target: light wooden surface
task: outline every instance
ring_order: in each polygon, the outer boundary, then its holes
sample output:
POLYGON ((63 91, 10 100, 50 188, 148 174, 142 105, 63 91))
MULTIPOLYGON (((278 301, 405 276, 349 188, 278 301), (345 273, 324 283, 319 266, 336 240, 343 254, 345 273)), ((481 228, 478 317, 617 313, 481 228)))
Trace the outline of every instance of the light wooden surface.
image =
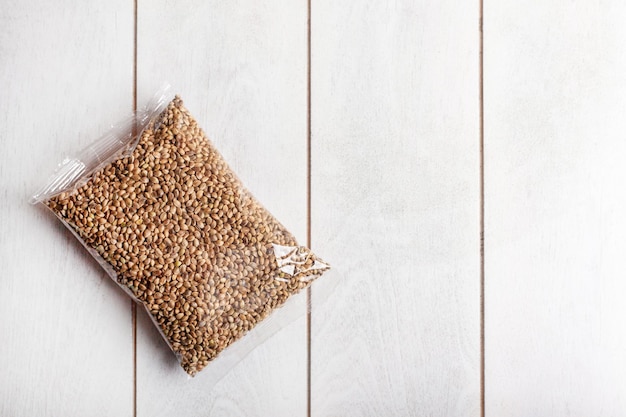
POLYGON ((329 252, 330 261, 336 265, 334 273, 343 280, 330 300, 318 309, 314 286, 312 349, 312 414, 316 416, 397 416, 401 415, 478 416, 480 411, 479 165, 478 58, 478 10, 473 3, 461 6, 455 1, 398 1, 393 4, 374 0, 345 2, 319 1, 312 5, 312 122, 312 249, 329 252))
POLYGON ((132 111, 132 78, 133 30, 132 3, 116 0, 104 3, 64 1, 52 3, 29 1, 5 4, 0 8, 0 83, 3 92, 0 101, 0 191, 0 260, 2 267, 0 284, 0 416, 132 416, 133 376, 131 302, 67 230, 47 210, 27 204, 30 197, 68 152, 79 150, 110 127, 110 123, 132 111))
POLYGON ((138 1, 84 2, 59 1, 53 4, 5 1, 0 8, 0 192, 0 260, 4 269, 0 283, 0 416, 481 416, 626 416, 625 240, 626 222, 625 163, 626 57, 624 53, 626 8, 619 0, 596 2, 484 1, 484 114, 480 114, 480 2, 431 1, 315 0, 298 2, 138 1), (282 222, 335 268, 312 288, 311 329, 308 333, 303 296, 288 306, 301 317, 268 339, 216 383, 210 367, 194 380, 186 377, 144 312, 139 308, 134 339, 131 303, 57 220, 26 199, 66 155, 86 145, 132 109, 134 88, 141 106, 163 82, 168 80, 248 187, 282 222), (481 321, 481 154, 484 158, 485 316, 481 321), (135 23, 137 31, 137 85, 133 83, 135 23), (311 18, 311 62, 307 61, 307 18, 311 18), (485 347, 485 390, 481 389, 481 347, 485 347), (307 180, 311 180, 310 233, 308 237, 307 180), (480 145, 480 117, 484 117, 484 150, 480 145), (307 118, 311 123, 309 170, 307 118))
MULTIPOLYGON (((147 100, 165 79, 170 81, 216 146, 253 194, 302 242, 306 242, 306 180, 307 176, 306 133, 306 45, 306 4, 276 0, 242 4, 235 2, 210 1, 189 3, 189 9, 169 0, 138 3, 138 102, 147 100)), ((193 416, 197 415, 266 416, 306 416, 307 372, 306 300, 300 296, 294 307, 300 314, 300 319, 269 340, 248 356, 213 388, 212 367, 191 380, 181 369, 144 312, 139 317, 137 348, 137 416, 193 416)))
POLYGON ((594 2, 488 1, 485 5, 485 145, 486 383, 487 414, 497 416, 626 416, 626 256, 626 195, 625 191, 626 161, 626 57, 624 53, 626 4, 619 1, 594 2))

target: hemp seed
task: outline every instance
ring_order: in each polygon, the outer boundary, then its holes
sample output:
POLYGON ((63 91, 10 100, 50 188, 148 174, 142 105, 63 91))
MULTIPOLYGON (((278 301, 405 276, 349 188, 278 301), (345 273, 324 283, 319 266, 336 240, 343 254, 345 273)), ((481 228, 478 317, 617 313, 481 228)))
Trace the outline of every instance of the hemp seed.
POLYGON ((114 271, 114 277, 151 315, 187 373, 194 376, 222 351, 246 333, 294 294, 306 287, 330 267, 307 249, 297 245, 295 238, 247 191, 177 96, 143 131, 132 154, 114 161, 93 174, 83 185, 50 198, 44 203, 82 239, 84 245, 95 250, 108 271, 114 271))

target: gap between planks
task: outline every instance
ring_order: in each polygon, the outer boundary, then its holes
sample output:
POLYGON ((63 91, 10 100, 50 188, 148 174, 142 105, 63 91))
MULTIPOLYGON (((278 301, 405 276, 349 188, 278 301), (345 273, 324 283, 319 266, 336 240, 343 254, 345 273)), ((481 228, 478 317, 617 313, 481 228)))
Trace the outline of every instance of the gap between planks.
MULTIPOLYGON (((307 139, 306 143, 307 151, 307 175, 306 192, 307 218, 306 222, 307 236, 307 247, 311 250, 311 152, 311 59, 311 0, 307 0, 307 101, 307 139)), ((308 286, 306 296, 306 318, 307 358, 306 362, 307 370, 306 374, 307 380, 307 417, 311 417, 311 316, 312 307, 311 298, 311 287, 308 286)))
MULTIPOLYGON (((133 383, 132 406, 132 413, 133 417, 137 417, 137 305, 135 301, 131 299, 132 333, 132 346, 133 368, 133 383)), ((138 27, 138 0, 133 0, 133 78, 132 101, 133 113, 136 117, 137 107, 137 49, 138 27)), ((136 126, 133 126, 133 136, 137 134, 136 130, 136 126)))
POLYGON ((484 0, 479 0, 479 178, 480 184, 479 188, 480 196, 479 220, 480 234, 480 413, 481 417, 485 417, 485 186, 484 147, 484 74, 483 51, 484 46, 483 21, 484 0))

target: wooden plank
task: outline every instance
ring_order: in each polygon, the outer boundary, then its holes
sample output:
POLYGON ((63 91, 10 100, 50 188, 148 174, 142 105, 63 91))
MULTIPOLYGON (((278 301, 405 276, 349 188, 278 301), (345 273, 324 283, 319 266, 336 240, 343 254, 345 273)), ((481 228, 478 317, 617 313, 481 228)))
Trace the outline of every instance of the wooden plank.
MULTIPOLYGON (((257 198, 304 243, 306 236, 306 3, 273 0, 264 2, 191 1, 182 6, 163 0, 140 3, 138 13, 138 69, 139 103, 145 102, 165 79, 169 81, 232 167, 257 198)), ((139 416, 168 415, 243 415, 302 416, 306 415, 306 330, 304 318, 305 304, 302 298, 291 306, 303 317, 266 342, 247 357, 217 385, 212 386, 219 358, 193 379, 188 379, 144 312, 140 311, 138 325, 137 395, 139 416)))
POLYGON ((0 101, 0 191, 0 258, 2 265, 0 316, 0 416, 62 415, 67 416, 132 416, 132 337, 131 302, 57 219, 41 207, 30 206, 27 199, 48 177, 65 156, 96 139, 119 118, 132 113, 132 4, 115 0, 103 3, 63 1, 53 3, 32 2, 10 2, 0 9, 0 81, 3 97, 0 101))
POLYGON ((486 408, 488 416, 626 416, 626 330, 624 326, 626 287, 625 272, 626 198, 622 185, 626 174, 626 144, 624 140, 626 103, 624 40, 626 36, 626 5, 623 1, 585 2, 497 1, 485 1, 485 137, 486 197, 486 408))
POLYGON ((312 337, 312 415, 317 417, 347 415, 372 416, 444 415, 451 416, 477 416, 480 412, 479 223, 478 2, 381 1, 338 1, 318 0, 312 6, 312 248, 333 265, 335 270, 313 290, 312 337), (325 293, 322 285, 331 285, 333 280, 342 280, 325 304, 317 294, 325 293))

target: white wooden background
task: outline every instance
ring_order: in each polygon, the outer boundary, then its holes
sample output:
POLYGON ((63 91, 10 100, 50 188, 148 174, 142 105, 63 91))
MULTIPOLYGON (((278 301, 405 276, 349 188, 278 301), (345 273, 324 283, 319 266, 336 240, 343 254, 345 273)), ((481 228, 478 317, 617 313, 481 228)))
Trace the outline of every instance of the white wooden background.
POLYGON ((130 0, 45 2, 2 0, 0 12, 0 416, 626 416, 626 191, 622 181, 626 178, 626 4, 621 0, 476 0, 216 1, 130 0), (81 148, 133 110, 135 100, 141 107, 164 80, 169 81, 246 184, 273 213, 335 268, 312 288, 309 319, 304 296, 291 305, 301 317, 263 343, 214 386, 208 369, 197 378, 187 379, 144 312, 137 309, 51 214, 27 203, 28 197, 66 154, 81 148))

